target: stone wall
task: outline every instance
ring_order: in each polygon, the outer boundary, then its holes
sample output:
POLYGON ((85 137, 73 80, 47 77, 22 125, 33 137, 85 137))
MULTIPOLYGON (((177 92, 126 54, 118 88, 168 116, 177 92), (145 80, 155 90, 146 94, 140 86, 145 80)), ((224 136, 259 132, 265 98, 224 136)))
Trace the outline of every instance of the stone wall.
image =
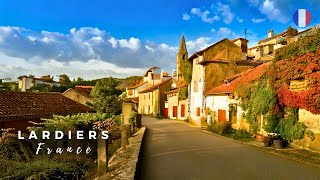
POLYGON ((127 148, 122 148, 118 149, 115 153, 110 159, 108 163, 108 169, 109 171, 107 175, 99 178, 97 179, 119 179, 134 180, 138 165, 140 151, 143 138, 146 128, 142 127, 133 137, 129 138, 129 145, 125 147, 127 148))
POLYGON ((303 109, 299 109, 299 122, 301 122, 305 124, 307 128, 313 132, 315 136, 314 140, 311 140, 311 138, 307 136, 306 136, 301 140, 295 140, 293 143, 292 141, 292 145, 297 146, 303 148, 307 148, 315 151, 319 151, 320 153, 320 115, 315 115, 308 111, 303 109))

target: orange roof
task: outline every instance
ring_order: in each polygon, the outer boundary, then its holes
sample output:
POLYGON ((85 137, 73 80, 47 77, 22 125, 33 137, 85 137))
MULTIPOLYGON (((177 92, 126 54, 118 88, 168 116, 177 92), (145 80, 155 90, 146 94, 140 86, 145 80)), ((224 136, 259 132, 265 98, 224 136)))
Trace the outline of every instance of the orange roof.
POLYGON ((153 91, 158 87, 167 82, 172 79, 170 78, 171 79, 164 80, 157 84, 153 85, 153 86, 139 92, 140 93, 152 92, 153 91))
POLYGON ((234 93, 238 85, 244 85, 253 81, 257 79, 262 76, 270 65, 271 63, 269 62, 256 67, 256 68, 251 69, 244 72, 238 77, 230 82, 219 86, 212 89, 207 92, 208 95, 221 94, 229 94, 234 93))
POLYGON ((78 88, 89 89, 93 89, 95 87, 93 86, 86 86, 78 85, 74 87, 78 88))
POLYGON ((70 99, 64 96, 60 93, 52 92, 47 93, 45 92, 34 93, 30 92, 12 92, 0 91, 0 119, 16 118, 33 117, 46 117, 54 115, 52 114, 59 115, 67 115, 77 113, 83 113, 92 111, 91 108, 70 99))
POLYGON ((134 89, 138 87, 147 83, 148 82, 145 82, 132 86, 127 87, 127 89, 134 89))

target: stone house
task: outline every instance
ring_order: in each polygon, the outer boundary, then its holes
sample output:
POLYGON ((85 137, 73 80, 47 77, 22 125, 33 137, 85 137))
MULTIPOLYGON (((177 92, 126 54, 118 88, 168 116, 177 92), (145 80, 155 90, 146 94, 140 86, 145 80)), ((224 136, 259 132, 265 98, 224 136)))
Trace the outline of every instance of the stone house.
POLYGON ((37 122, 41 122, 40 118, 51 118, 55 115, 69 115, 77 113, 84 113, 93 111, 90 108, 68 98, 63 96, 61 93, 44 93, 18 92, 14 92, 0 91, 0 129, 14 128, 16 133, 19 129, 24 132, 28 132, 26 129, 27 127, 32 125, 29 121, 37 122))
POLYGON ((171 86, 172 82, 171 78, 169 79, 163 80, 156 84, 139 92, 139 99, 138 112, 141 114, 153 115, 157 115, 164 116, 165 104, 166 98, 167 100, 166 93, 166 92, 170 91, 171 86))
MULTIPOLYGON (((246 121, 243 117, 244 112, 239 105, 240 102, 237 97, 235 91, 238 86, 244 86, 252 84, 264 74, 270 65, 270 62, 258 66, 252 69, 248 70, 224 81, 225 83, 208 91, 206 94, 205 101, 207 120, 207 122, 214 121, 220 122, 224 122, 228 121, 232 122, 232 127, 235 129, 249 130, 250 125, 246 121)), ((259 127, 262 133, 264 124, 263 120, 263 116, 259 117, 259 127)))
POLYGON ((127 98, 128 98, 133 102, 137 104, 139 103, 139 92, 140 92, 157 84, 163 81, 171 78, 167 72, 163 72, 159 67, 155 67, 155 66, 150 68, 144 73, 143 78, 143 82, 139 84, 132 86, 127 87, 126 90, 127 98))
POLYGON ((250 57, 254 57, 255 60, 268 61, 273 60, 275 51, 276 50, 285 46, 286 46, 287 38, 287 33, 288 31, 286 30, 280 33, 275 35, 274 32, 274 30, 270 30, 269 29, 267 38, 263 39, 259 41, 257 46, 252 47, 248 49, 248 56, 250 57))
POLYGON ((75 86, 75 88, 70 88, 61 94, 64 96, 75 101, 80 103, 84 105, 88 105, 87 104, 92 102, 91 92, 94 87, 95 86, 75 86))
POLYGON ((19 89, 21 89, 21 92, 26 92, 27 89, 31 89, 30 88, 39 84, 46 84, 52 86, 61 86, 61 84, 60 83, 49 78, 45 78, 45 76, 44 76, 40 78, 31 77, 27 76, 21 76, 17 79, 19 79, 18 84, 19 82, 19 89))
POLYGON ((206 92, 207 92, 213 88, 219 86, 226 79, 231 77, 244 71, 252 68, 256 66, 256 62, 248 61, 245 55, 247 48, 247 39, 239 38, 231 42, 229 39, 224 39, 202 50, 195 53, 188 59, 192 64, 192 80, 191 80, 189 96, 190 104, 189 113, 190 117, 190 121, 199 126, 200 126, 204 123, 206 118, 204 110, 205 104, 205 100, 204 102, 206 92))

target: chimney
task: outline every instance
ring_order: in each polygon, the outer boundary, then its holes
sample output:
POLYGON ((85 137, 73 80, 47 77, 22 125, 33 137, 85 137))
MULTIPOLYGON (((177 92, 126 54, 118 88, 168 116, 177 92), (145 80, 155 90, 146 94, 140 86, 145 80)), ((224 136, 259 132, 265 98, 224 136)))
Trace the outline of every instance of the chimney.
POLYGON ((268 38, 270 38, 274 36, 274 30, 269 30, 268 33, 268 38))

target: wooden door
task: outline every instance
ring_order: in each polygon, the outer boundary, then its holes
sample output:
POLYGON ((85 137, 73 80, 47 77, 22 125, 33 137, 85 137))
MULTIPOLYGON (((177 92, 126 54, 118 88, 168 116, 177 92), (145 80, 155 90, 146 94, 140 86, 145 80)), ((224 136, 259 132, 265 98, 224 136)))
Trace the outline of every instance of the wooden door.
POLYGON ((168 108, 164 108, 164 116, 167 117, 168 117, 168 108))
POLYGON ((172 116, 174 117, 177 117, 177 106, 173 106, 173 111, 172 114, 173 112, 172 116))
POLYGON ((181 117, 185 117, 185 105, 183 103, 181 106, 181 117))
POLYGON ((226 122, 226 110, 224 110, 218 109, 218 122, 226 122))

